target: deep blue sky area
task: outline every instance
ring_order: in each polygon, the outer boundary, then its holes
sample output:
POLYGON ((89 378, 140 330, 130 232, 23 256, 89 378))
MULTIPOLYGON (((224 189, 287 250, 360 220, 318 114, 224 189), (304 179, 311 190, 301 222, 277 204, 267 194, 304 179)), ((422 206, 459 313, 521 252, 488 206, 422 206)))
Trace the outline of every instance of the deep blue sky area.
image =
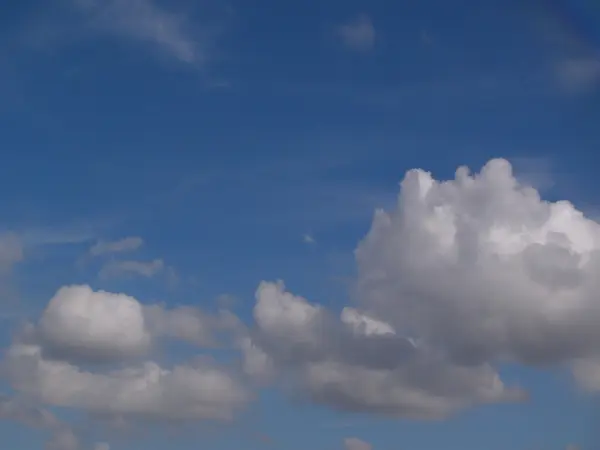
MULTIPOLYGON (((401 180, 409 169, 420 168, 439 180, 453 179, 459 165, 477 172, 493 157, 510 160, 516 177, 551 201, 566 199, 592 220, 599 218, 597 179, 600 149, 600 5, 594 0, 371 1, 73 0, 5 0, 0 13, 0 233, 17 236, 22 253, 15 265, 4 270, 9 248, 0 244, 0 343, 7 349, 25 320, 34 323, 60 287, 86 283, 94 289, 127 293, 144 304, 187 305, 214 312, 225 303, 251 329, 255 292, 261 280, 284 280, 287 289, 337 313, 354 300, 355 248, 369 231, 375 208, 395 209, 401 180), (119 254, 91 257, 90 246, 132 236, 144 239, 123 265, 119 254)), ((78 443, 60 441, 55 428, 12 420, 0 407, 0 435, 6 448, 95 449, 94 442, 108 442, 111 450, 232 449, 465 450, 598 449, 598 407, 594 396, 583 393, 573 382, 567 366, 534 367, 516 362, 498 368, 506 384, 513 381, 530 392, 527 403, 479 405, 444 420, 422 421, 363 412, 347 413, 293 393, 286 382, 257 388, 255 401, 227 424, 140 422, 131 433, 98 418, 90 406, 41 400, 36 407, 49 409, 77 435, 78 443)), ((193 346, 168 343, 153 358, 166 366, 197 354, 193 346)), ((8 380, 0 384, 9 397, 33 403, 36 392, 23 392, 8 380)), ((237 367, 235 350, 219 349, 208 353, 237 367)))

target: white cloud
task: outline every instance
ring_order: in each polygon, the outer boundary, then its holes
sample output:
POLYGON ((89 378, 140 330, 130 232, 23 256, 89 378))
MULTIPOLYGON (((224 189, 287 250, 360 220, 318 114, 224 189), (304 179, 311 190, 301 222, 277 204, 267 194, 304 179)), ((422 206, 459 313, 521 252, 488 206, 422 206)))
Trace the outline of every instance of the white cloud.
POLYGON ((372 445, 368 443, 357 438, 346 438, 344 441, 345 450, 372 450, 372 445))
POLYGON ((88 412, 144 419, 167 420, 230 420, 235 412, 246 404, 252 398, 242 385, 224 370, 212 365, 181 365, 166 369, 153 362, 106 372, 89 372, 65 361, 45 358, 39 346, 15 343, 10 349, 7 358, 7 370, 13 389, 31 399, 43 404, 80 409, 88 412))
POLYGON ((509 360, 532 364, 559 364, 581 355, 594 355, 599 349, 600 333, 593 323, 600 318, 600 309, 594 294, 598 284, 594 275, 600 261, 600 224, 588 219, 568 202, 543 202, 535 190, 519 184, 512 174, 510 164, 503 160, 492 160, 478 174, 470 177, 466 168, 459 169, 454 180, 438 183, 426 171, 410 171, 403 181, 397 210, 389 214, 380 210, 376 215, 371 230, 356 251, 358 270, 358 296, 363 307, 373 310, 390 321, 396 329, 408 330, 431 345, 440 348, 454 360, 472 363, 509 360))
POLYGON ((345 45, 349 48, 356 51, 366 51, 370 50, 374 47, 376 39, 376 31, 369 16, 362 14, 355 19, 345 24, 336 27, 336 33, 345 45))
MULTIPOLYGON (((201 347, 215 345, 221 332, 236 335, 242 328, 238 319, 226 310, 213 317, 191 307, 182 307, 168 310, 159 305, 143 306, 135 298, 125 295, 92 290, 87 286, 62 287, 50 301, 37 324, 29 324, 14 340, 3 363, 3 371, 15 391, 36 404, 71 408, 93 413, 137 419, 168 420, 230 420, 235 412, 251 400, 252 396, 233 374, 215 364, 206 361, 165 368, 150 360, 140 363, 140 358, 147 357, 155 340, 166 338, 188 341, 201 347), (96 363, 82 368, 79 363, 96 363)), ((76 436, 66 430, 55 434, 51 448, 70 448, 76 436)), ((15 414, 14 409, 2 408, 0 401, 0 415, 15 414)))
POLYGON ((218 334, 225 333, 231 334, 235 337, 241 335, 245 329, 241 321, 233 314, 226 310, 220 310, 217 315, 209 315, 194 307, 184 306, 168 309, 159 305, 152 305, 144 308, 144 315, 147 327, 153 336, 158 337, 174 339, 190 343, 202 347, 215 347, 219 346, 218 334))
MULTIPOLYGON (((91 413, 131 419, 180 420, 228 420, 253 398, 236 375, 213 363, 183 364, 165 368, 148 358, 158 340, 173 339, 204 347, 218 346, 223 333, 235 341, 243 358, 243 372, 258 382, 281 384, 310 400, 340 410, 422 419, 445 417, 459 410, 481 404, 526 400, 526 393, 518 386, 506 385, 497 371, 504 362, 543 367, 570 367, 578 384, 590 392, 600 392, 600 314, 598 270, 600 266, 600 224, 588 218, 567 201, 544 202, 536 190, 518 182, 507 160, 490 160, 478 174, 459 167, 453 180, 439 181, 421 169, 406 173, 394 210, 376 212, 371 228, 356 250, 357 276, 354 303, 337 313, 285 290, 284 283, 262 282, 257 288, 253 328, 247 331, 238 318, 225 310, 214 316, 188 306, 168 308, 163 305, 144 305, 131 296, 91 290, 87 285, 60 288, 36 323, 29 325, 13 342, 2 367, 15 391, 34 404, 72 408, 91 413)), ((44 428, 48 418, 0 400, 0 416, 44 428)), ((67 430, 53 438, 68 447, 73 442, 67 430)), ((349 437, 350 445, 370 445, 349 437)))
POLYGON ((440 182, 423 170, 408 171, 402 183, 395 211, 377 211, 371 229, 356 251, 358 274, 356 286, 357 308, 345 308, 339 320, 322 307, 284 291, 282 284, 262 283, 258 290, 255 310, 256 330, 244 348, 248 357, 247 370, 255 376, 274 371, 315 401, 343 409, 419 418, 438 417, 481 403, 523 400, 527 397, 520 388, 504 386, 495 367, 509 361, 533 366, 572 365, 576 379, 589 390, 600 391, 600 331, 596 325, 600 319, 600 307, 596 294, 600 286, 596 275, 600 264, 600 224, 588 219, 569 202, 543 202, 535 189, 519 184, 506 160, 491 160, 479 173, 471 176, 466 168, 459 168, 454 179, 440 182))
POLYGON ((38 336, 50 352, 85 359, 109 360, 135 357, 147 353, 151 343, 151 337, 145 323, 142 305, 135 298, 122 294, 114 294, 103 291, 93 292, 89 286, 62 287, 51 300, 44 311, 39 323, 38 336))
POLYGON ((146 261, 124 260, 125 261, 112 260, 106 263, 99 272, 99 276, 104 279, 113 278, 135 276, 141 276, 146 278, 150 278, 160 273, 165 269, 165 265, 163 259, 155 259, 151 261, 146 261))
POLYGON ((396 334, 389 324, 351 309, 343 310, 341 319, 337 319, 323 308, 285 291, 283 285, 262 282, 257 291, 257 302, 254 311, 257 328, 250 342, 244 342, 242 349, 245 354, 245 369, 248 374, 262 381, 277 375, 290 378, 297 391, 316 401, 338 409, 417 418, 427 418, 445 416, 459 409, 478 403, 519 400, 523 398, 520 389, 506 388, 492 368, 485 364, 464 367, 453 364, 437 353, 416 347, 412 339, 396 334))
MULTIPOLYGON (((148 278, 153 277, 167 270, 166 276, 169 283, 174 286, 177 284, 178 278, 177 274, 174 268, 166 266, 162 259, 158 258, 148 261, 111 259, 104 263, 99 273, 99 277, 103 279, 137 276, 148 278)), ((131 236, 117 240, 111 241, 99 241, 89 249, 87 257, 97 257, 135 251, 145 243, 141 237, 131 236)), ((80 263, 86 262, 84 258, 80 263)))
POLYGON ((140 248, 144 243, 142 238, 136 236, 127 237, 113 241, 100 241, 93 245, 89 250, 89 254, 92 256, 98 256, 110 254, 134 251, 140 248))
POLYGON ((157 340, 167 338, 187 342, 203 348, 219 346, 225 337, 236 339, 243 333, 244 327, 237 317, 226 310, 222 310, 216 315, 207 314, 197 308, 186 306, 169 309, 159 304, 143 305, 131 296, 103 291, 94 291, 88 286, 69 286, 59 289, 42 313, 38 324, 29 324, 20 335, 20 341, 40 347, 46 357, 64 359, 77 362, 81 361, 112 362, 136 359, 147 355, 157 340))
POLYGON ((206 43, 194 39, 190 32, 184 16, 164 10, 151 0, 73 0, 74 5, 87 16, 92 27, 101 32, 130 39, 134 41, 151 45, 173 58, 185 63, 196 64, 202 64, 206 58, 206 43))

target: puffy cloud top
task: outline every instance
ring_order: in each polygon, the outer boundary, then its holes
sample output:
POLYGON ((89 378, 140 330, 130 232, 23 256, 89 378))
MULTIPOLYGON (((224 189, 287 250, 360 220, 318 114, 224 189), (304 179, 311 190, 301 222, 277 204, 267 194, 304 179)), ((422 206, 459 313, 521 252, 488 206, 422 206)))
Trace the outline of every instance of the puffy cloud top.
POLYGON ((67 353, 85 359, 109 359, 135 357, 144 354, 150 346, 151 338, 145 324, 142 305, 135 298, 122 294, 115 294, 102 291, 95 292, 88 286, 62 287, 50 301, 41 318, 39 325, 39 334, 52 351, 67 353))
POLYGON ((534 189, 522 185, 512 176, 510 164, 504 160, 491 160, 479 174, 471 176, 466 168, 459 168, 453 181, 437 182, 428 173, 418 170, 409 172, 403 181, 396 211, 389 213, 380 211, 376 214, 371 231, 358 248, 356 254, 359 272, 358 288, 361 305, 387 318, 395 328, 404 330, 451 354, 454 359, 471 362, 507 359, 534 364, 563 362, 575 357, 595 355, 600 347, 600 332, 594 324, 600 319, 600 303, 597 298, 600 238, 600 225, 587 218, 570 203, 563 201, 554 203, 543 201, 534 189))

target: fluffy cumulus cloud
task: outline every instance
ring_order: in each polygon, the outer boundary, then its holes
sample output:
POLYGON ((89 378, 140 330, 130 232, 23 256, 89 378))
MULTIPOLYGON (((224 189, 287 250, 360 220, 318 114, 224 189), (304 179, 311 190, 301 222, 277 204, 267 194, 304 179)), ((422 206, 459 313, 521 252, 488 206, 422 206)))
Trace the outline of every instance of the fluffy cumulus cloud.
POLYGON ((237 317, 226 310, 222 310, 217 314, 208 314, 197 308, 189 306, 182 306, 169 309, 159 304, 143 305, 136 299, 128 295, 103 291, 94 291, 88 285, 76 286, 62 287, 52 298, 43 312, 37 324, 29 324, 22 332, 20 338, 22 342, 38 346, 45 356, 79 362, 115 362, 141 358, 147 356, 153 345, 161 339, 168 338, 186 342, 202 347, 215 347, 221 345, 221 339, 241 334, 244 327, 237 317))
POLYGON ((282 283, 261 283, 256 295, 257 302, 254 312, 257 327, 252 338, 243 344, 246 372, 260 380, 275 380, 278 375, 293 383, 293 387, 313 400, 345 411, 358 411, 416 418, 429 418, 447 415, 456 410, 476 403, 518 400, 523 396, 521 390, 505 387, 491 366, 485 364, 469 367, 454 364, 439 352, 416 345, 414 339, 404 336, 387 323, 351 308, 344 309, 338 319, 320 306, 310 303, 305 299, 286 292, 282 283))
POLYGON ((600 332, 596 324, 600 319, 600 303, 597 298, 600 238, 600 225, 587 218, 568 201, 544 202, 536 190, 517 182, 507 161, 499 159, 488 162, 479 174, 470 174, 467 168, 459 168, 453 180, 437 181, 426 171, 414 170, 406 173, 394 211, 376 211, 371 230, 357 248, 356 307, 344 309, 338 316, 313 303, 285 291, 282 283, 262 283, 256 294, 254 334, 243 345, 246 372, 260 379, 283 381, 314 400, 340 409, 419 418, 440 417, 475 404, 524 400, 527 395, 517 386, 505 386, 496 369, 501 363, 512 362, 541 366, 569 365, 580 382, 591 391, 600 388, 600 332))
MULTIPOLYGON (((336 312, 286 290, 283 282, 261 282, 256 291, 252 325, 249 329, 229 311, 210 314, 190 306, 145 305, 129 295, 92 290, 89 286, 69 286, 58 289, 37 321, 28 324, 15 337, 2 363, 2 371, 17 396, 33 405, 64 407, 111 418, 154 421, 229 420, 252 399, 243 377, 256 381, 258 386, 271 383, 317 403, 339 410, 421 419, 439 418, 479 404, 523 401, 528 398, 521 386, 506 384, 497 372, 502 364, 513 363, 542 367, 569 367, 580 386, 591 392, 600 391, 600 311, 598 271, 600 267, 600 226, 567 201, 544 202, 536 190, 517 181, 507 160, 490 160, 478 174, 459 167, 453 179, 440 182, 423 170, 412 170, 405 175, 394 210, 376 212, 369 232, 356 248, 357 275, 353 292, 354 303, 336 312), (209 347, 234 345, 241 352, 243 375, 205 359, 163 367, 152 360, 153 350, 164 340, 186 341, 200 351, 209 347)), ((76 448, 79 438, 48 414, 8 399, 0 399, 0 417, 51 430, 56 448, 76 448)), ((345 443, 347 449, 371 449, 368 443, 348 438, 345 443)))
POLYGON ((13 388, 27 397, 43 404, 80 409, 85 411, 116 416, 126 416, 143 419, 182 420, 230 420, 235 412, 249 400, 249 395, 233 376, 218 367, 206 364, 182 365, 166 370, 153 362, 147 362, 141 365, 100 372, 89 372, 63 360, 45 359, 38 346, 16 344, 10 349, 8 360, 8 372, 13 388))
POLYGON ((594 325, 600 317, 600 303, 597 297, 599 283, 596 275, 600 266, 600 225, 586 217, 569 202, 561 201, 554 203, 543 201, 535 190, 522 185, 513 177, 510 164, 504 160, 491 160, 478 175, 471 176, 466 168, 459 168, 453 181, 436 182, 429 173, 418 170, 409 172, 403 181, 396 212, 378 212, 368 235, 356 250, 359 276, 357 290, 361 305, 392 322, 395 327, 419 338, 427 345, 440 349, 454 360, 474 364, 490 361, 514 361, 530 364, 560 364, 576 358, 593 358, 600 349, 600 330, 594 325))
POLYGON ((95 292, 88 286, 62 287, 50 301, 42 315, 37 328, 37 337, 44 344, 44 348, 53 354, 64 355, 82 359, 105 359, 110 360, 140 356, 147 352, 151 343, 151 335, 146 326, 142 305, 135 298, 122 294, 117 294, 101 291, 95 292))
MULTIPOLYGON (((218 344, 220 334, 237 334, 242 327, 236 317, 224 311, 217 315, 211 315, 188 306, 169 310, 159 305, 143 305, 134 298, 126 295, 93 290, 88 286, 62 287, 49 302, 37 323, 28 324, 15 338, 2 364, 3 373, 16 393, 33 404, 69 408, 105 416, 144 420, 186 421, 193 420, 229 420, 252 399, 252 395, 233 372, 211 361, 199 360, 164 368, 150 359, 152 346, 161 339, 169 338, 190 342, 199 348, 218 344)), ((65 430, 55 433, 49 448, 75 448, 77 436, 65 430)), ((5 402, 0 407, 1 416, 24 417, 23 410, 5 402)), ((52 419, 29 413, 26 420, 36 423, 52 419)))

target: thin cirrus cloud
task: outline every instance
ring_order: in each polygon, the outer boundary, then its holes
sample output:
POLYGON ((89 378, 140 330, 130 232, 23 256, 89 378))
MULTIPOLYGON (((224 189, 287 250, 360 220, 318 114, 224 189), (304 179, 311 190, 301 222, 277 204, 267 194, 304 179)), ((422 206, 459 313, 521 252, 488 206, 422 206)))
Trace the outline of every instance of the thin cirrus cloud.
MULTIPOLYGON (((159 258, 147 261, 111 259, 105 262, 101 268, 98 275, 102 279, 126 278, 137 277, 151 278, 167 271, 167 275, 172 283, 176 280, 176 271, 171 267, 167 267, 163 260, 159 258)), ((111 241, 100 240, 89 249, 87 255, 79 262, 82 263, 87 259, 110 256, 133 252, 141 248, 144 243, 143 239, 137 236, 131 236, 111 241)))
POLYGON ((150 261, 122 260, 124 261, 113 260, 106 263, 99 272, 99 277, 103 279, 116 278, 126 278, 134 276, 140 276, 146 278, 150 278, 155 276, 162 272, 165 268, 165 262, 161 259, 155 259, 150 261))
POLYGON ((142 246, 144 242, 142 238, 135 236, 132 236, 112 241, 99 241, 90 248, 89 251, 90 256, 99 256, 118 253, 130 252, 138 249, 142 246))
POLYGON ((208 43, 206 36, 202 39, 197 38, 191 32, 185 16, 165 10, 151 0, 72 0, 73 5, 86 19, 90 29, 98 33, 128 39, 134 42, 148 45, 168 56, 183 63, 200 65, 206 63, 208 43))
POLYGON ((376 41, 376 30, 370 17, 364 13, 354 19, 344 24, 338 25, 335 29, 337 36, 347 48, 354 51, 363 52, 372 50, 374 48, 376 41))

